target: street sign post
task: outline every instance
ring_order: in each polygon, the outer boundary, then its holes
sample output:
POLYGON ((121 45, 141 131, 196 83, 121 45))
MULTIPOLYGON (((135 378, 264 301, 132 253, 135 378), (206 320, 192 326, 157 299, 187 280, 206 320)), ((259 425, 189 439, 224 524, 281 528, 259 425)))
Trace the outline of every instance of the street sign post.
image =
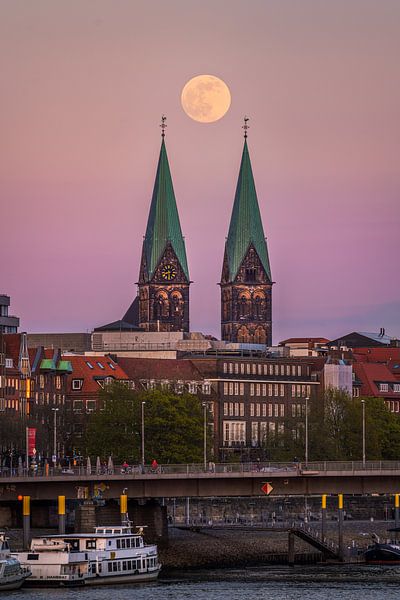
POLYGON ((261 489, 266 495, 270 495, 274 488, 272 486, 269 482, 267 482, 262 485, 261 489))

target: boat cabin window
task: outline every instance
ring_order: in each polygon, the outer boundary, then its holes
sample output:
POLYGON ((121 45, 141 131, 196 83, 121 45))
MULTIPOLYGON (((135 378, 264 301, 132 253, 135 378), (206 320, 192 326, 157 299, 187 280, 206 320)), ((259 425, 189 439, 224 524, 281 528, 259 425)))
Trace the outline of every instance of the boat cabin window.
POLYGON ((79 540, 77 539, 66 539, 68 540, 63 540, 68 544, 69 544, 71 552, 72 551, 79 551, 79 540))
POLYGON ((121 547, 121 541, 119 538, 116 542, 117 549, 120 549, 121 547))
POLYGON ((86 549, 89 550, 96 549, 96 540, 87 540, 86 543, 86 549))
POLYGON ((37 554, 32 554, 28 553, 27 558, 27 560, 39 560, 39 555, 37 554))

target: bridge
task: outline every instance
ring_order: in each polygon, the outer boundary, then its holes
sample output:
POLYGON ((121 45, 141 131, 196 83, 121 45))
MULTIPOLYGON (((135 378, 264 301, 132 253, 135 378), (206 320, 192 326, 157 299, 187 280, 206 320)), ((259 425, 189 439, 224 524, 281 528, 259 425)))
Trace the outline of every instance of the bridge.
POLYGON ((95 489, 101 486, 104 499, 118 498, 124 488, 130 498, 142 499, 190 497, 194 498, 211 497, 248 497, 263 496, 262 486, 267 482, 273 487, 272 495, 297 495, 302 496, 328 494, 394 494, 400 492, 400 461, 369 461, 364 464, 360 462, 328 462, 288 463, 240 463, 212 465, 212 470, 205 470, 203 465, 160 465, 155 472, 148 468, 143 471, 137 468, 128 473, 123 467, 114 467, 106 472, 79 467, 57 471, 49 470, 48 474, 40 472, 28 474, 23 471, 11 473, 3 470, 0 476, 0 503, 14 501, 18 495, 30 496, 32 500, 55 500, 60 494, 71 500, 82 497, 83 490, 89 497, 95 495, 95 489))

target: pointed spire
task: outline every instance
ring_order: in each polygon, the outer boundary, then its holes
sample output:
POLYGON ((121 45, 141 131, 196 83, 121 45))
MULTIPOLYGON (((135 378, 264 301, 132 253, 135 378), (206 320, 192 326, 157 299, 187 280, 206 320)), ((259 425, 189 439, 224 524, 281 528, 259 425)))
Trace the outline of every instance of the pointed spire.
POLYGON ((162 132, 162 140, 156 176, 144 242, 144 247, 148 276, 151 278, 165 250, 168 243, 170 243, 188 280, 189 276, 184 239, 182 234, 169 165, 165 144, 165 117, 163 114, 161 126, 162 132))
POLYGON ((230 224, 226 245, 226 250, 229 264, 230 280, 234 280, 251 243, 253 245, 270 280, 272 280, 267 247, 259 207, 248 149, 247 142, 248 117, 244 118, 244 146, 230 224))

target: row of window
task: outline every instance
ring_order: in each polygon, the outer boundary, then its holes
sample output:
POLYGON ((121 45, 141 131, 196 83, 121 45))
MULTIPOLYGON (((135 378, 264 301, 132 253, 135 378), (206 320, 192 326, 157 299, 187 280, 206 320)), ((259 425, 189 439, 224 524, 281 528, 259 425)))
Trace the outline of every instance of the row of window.
MULTIPOLYGON (((251 441, 252 445, 258 445, 261 443, 265 442, 269 435, 284 434, 284 424, 280 422, 270 421, 256 421, 251 423, 251 441)), ((246 422, 242 421, 223 421, 223 439, 224 445, 232 445, 236 444, 245 445, 246 441, 246 422)))
MULTIPOLYGON (((233 374, 260 375, 296 377, 302 377, 302 365, 277 364, 271 363, 266 364, 254 363, 227 363, 223 362, 223 372, 226 373, 233 374)), ((307 375, 309 375, 309 366, 306 366, 307 375)))
POLYGON ((201 383, 197 382, 188 382, 180 381, 172 382, 168 380, 156 380, 152 379, 150 380, 142 380, 141 382, 143 386, 147 389, 156 389, 159 385, 162 389, 171 390, 171 389, 177 394, 181 394, 187 391, 188 393, 193 394, 201 393, 207 395, 211 394, 211 383, 206 381, 201 383))
POLYGON ((400 393, 400 383, 398 384, 396 383, 388 385, 390 384, 388 383, 380 383, 379 386, 379 391, 382 392, 389 392, 400 393))
POLYGON ((138 536, 134 538, 127 538, 117 539, 116 542, 117 549, 122 549, 134 547, 140 547, 141 543, 140 545, 141 540, 138 536))
MULTIPOLYGON (((99 361, 96 361, 96 365, 102 370, 105 370, 106 367, 99 361)), ((93 365, 88 359, 86 362, 85 360, 87 367, 88 365, 89 369, 94 370, 95 367, 93 365)), ((107 366, 113 370, 117 370, 116 369, 115 365, 111 362, 107 362, 107 366)))
MULTIPOLYGON (((223 382, 223 394, 226 396, 232 396, 245 395, 246 388, 250 395, 251 396, 285 397, 285 388, 288 387, 281 383, 255 383, 246 384, 243 382, 223 382)), ((291 387, 291 398, 299 397, 297 398, 304 397, 302 398, 310 397, 311 393, 311 385, 292 384, 291 387)))
MULTIPOLYGON (((45 384, 50 380, 48 379, 54 376, 50 375, 45 375, 41 374, 39 377, 39 387, 44 390, 45 384)), ((61 389, 62 385, 62 380, 61 376, 57 375, 54 377, 54 381, 56 389, 61 389)))

